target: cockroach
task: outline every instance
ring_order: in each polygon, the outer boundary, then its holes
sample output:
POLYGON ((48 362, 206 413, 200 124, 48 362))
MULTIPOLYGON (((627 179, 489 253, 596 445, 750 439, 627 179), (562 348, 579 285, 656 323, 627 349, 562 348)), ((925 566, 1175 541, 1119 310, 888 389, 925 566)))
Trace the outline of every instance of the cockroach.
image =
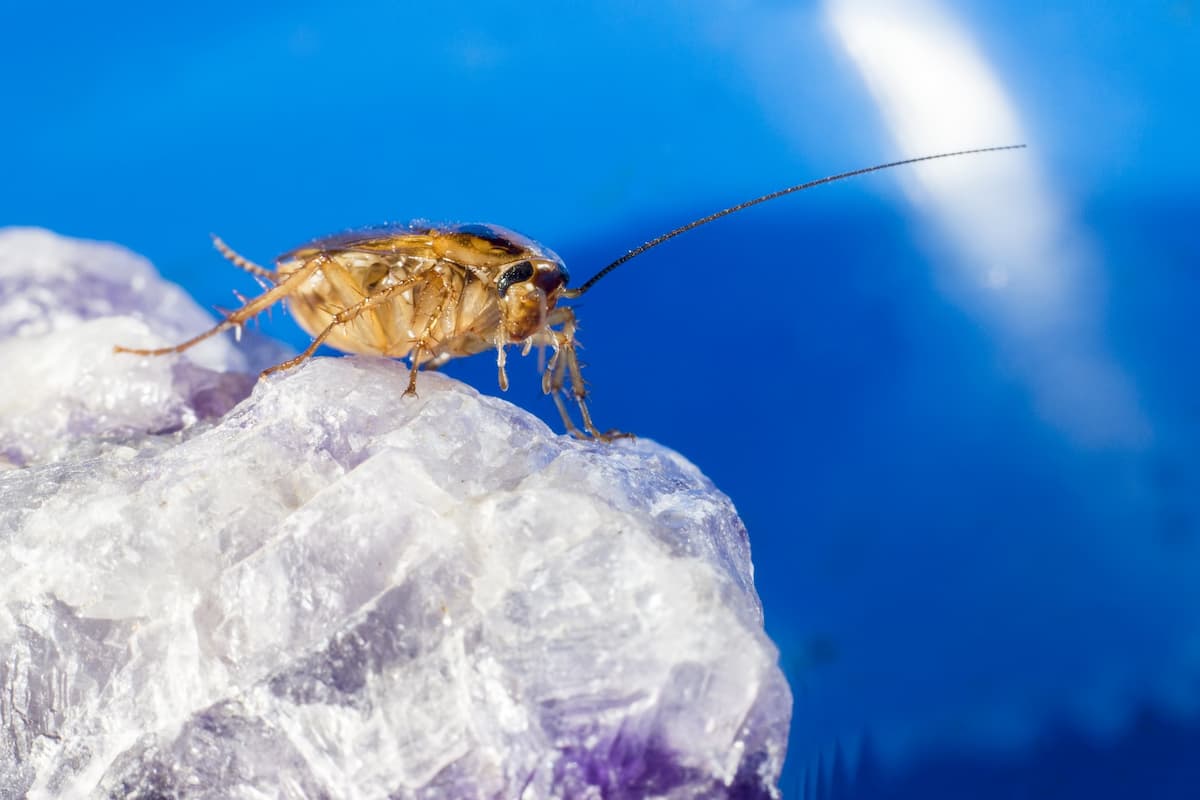
POLYGON ((319 239, 278 257, 272 270, 245 259, 214 235, 214 245, 224 257, 262 282, 265 289, 210 329, 176 346, 156 349, 114 348, 118 352, 148 356, 182 352, 219 332, 238 327, 284 299, 300 326, 314 338, 300 355, 265 370, 263 376, 299 365, 325 343, 344 352, 409 359, 410 369, 406 395, 415 395, 419 367, 439 367, 451 359, 496 350, 500 390, 507 390, 506 347, 520 344, 524 356, 534 347, 548 347, 552 353, 542 372, 542 392, 553 397, 568 432, 577 437, 609 441, 629 434, 598 430, 591 417, 577 353, 576 318, 572 307, 559 305, 559 300, 580 298, 617 267, 677 236, 725 216, 798 191, 881 170, 936 159, 1021 148, 1024 144, 957 151, 901 160, 845 172, 774 191, 689 222, 638 246, 604 267, 577 288, 568 288, 569 274, 562 260, 551 250, 511 230, 489 224, 433 224, 420 222, 353 231, 319 239), (564 401, 568 384, 581 418, 583 430, 575 425, 564 401))

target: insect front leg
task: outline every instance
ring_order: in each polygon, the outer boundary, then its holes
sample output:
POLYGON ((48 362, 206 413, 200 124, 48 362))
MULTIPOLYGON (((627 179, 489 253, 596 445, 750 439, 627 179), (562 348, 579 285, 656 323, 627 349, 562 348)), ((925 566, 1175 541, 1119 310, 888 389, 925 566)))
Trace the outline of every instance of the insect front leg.
POLYGON ((565 390, 566 383, 569 378, 572 393, 577 403, 585 430, 595 439, 606 442, 619 438, 632 437, 632 434, 612 430, 605 432, 599 431, 593 422, 586 401, 586 385, 583 379, 577 355, 577 347, 575 339, 576 323, 573 311, 567 306, 555 310, 553 317, 555 322, 562 321, 562 330, 552 330, 554 353, 543 375, 543 391, 553 397, 567 429, 575 438, 586 438, 573 423, 561 397, 565 390))
POLYGON ((506 371, 506 344, 501 333, 497 338, 497 353, 498 381, 501 391, 508 391, 509 383, 506 371))
POLYGON ((114 352, 141 355, 162 355, 182 352, 219 333, 242 324, 291 294, 321 266, 326 257, 320 255, 308 261, 296 271, 290 273, 277 285, 258 296, 248 301, 239 309, 227 315, 222 321, 212 328, 176 346, 153 349, 140 349, 115 346, 114 352))

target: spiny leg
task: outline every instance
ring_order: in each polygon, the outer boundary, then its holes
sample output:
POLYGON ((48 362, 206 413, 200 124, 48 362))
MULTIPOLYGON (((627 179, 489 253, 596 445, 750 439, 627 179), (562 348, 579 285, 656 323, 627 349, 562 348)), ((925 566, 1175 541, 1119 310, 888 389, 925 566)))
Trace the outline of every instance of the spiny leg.
POLYGON ((563 399, 565 379, 565 359, 561 357, 562 351, 559 344, 558 332, 550 331, 553 336, 552 345, 553 353, 543 372, 542 381, 542 387, 543 393, 551 396, 559 412, 568 433, 577 439, 587 439, 587 435, 579 430, 570 416, 563 399))
POLYGON ((552 396, 569 432, 577 438, 586 438, 571 421, 562 396, 565 392, 566 376, 570 377, 571 393, 575 398, 580 411, 585 430, 598 440, 607 442, 628 435, 616 431, 600 432, 593 423, 586 402, 586 388, 579 370, 577 355, 573 343, 567 344, 565 335, 561 332, 556 332, 560 348, 553 358, 549 369, 553 369, 552 388, 552 396))
POLYGON ((222 321, 212 328, 176 346, 152 349, 143 349, 114 346, 114 352, 141 355, 162 355, 182 352, 203 341, 234 326, 239 326, 248 320, 291 294, 320 267, 328 257, 322 254, 315 257, 293 272, 272 288, 245 303, 241 308, 227 315, 222 321))
POLYGON ((304 351, 295 357, 265 370, 260 375, 264 377, 278 371, 289 369, 310 358, 317 349, 339 325, 347 324, 372 307, 385 301, 395 294, 411 288, 418 280, 410 278, 379 290, 332 316, 330 323, 318 334, 304 351))
POLYGON ((435 325, 440 321, 453 296, 457 303, 458 295, 453 285, 447 283, 443 276, 439 281, 441 285, 437 302, 434 311, 429 314, 422 330, 415 343, 410 356, 410 373, 408 386, 404 393, 405 397, 417 397, 416 386, 417 376, 421 363, 421 353, 429 351, 427 343, 435 325))
MULTIPOLYGON (((580 411, 585 430, 598 440, 608 442, 618 438, 630 437, 633 435, 613 430, 602 432, 597 429, 592 420, 586 401, 586 385, 582 376, 576 352, 575 334, 576 324, 573 311, 565 307, 557 311, 562 312, 563 328, 559 331, 552 331, 555 339, 555 352, 545 374, 550 375, 549 387, 567 427, 576 436, 578 432, 574 427, 559 396, 565 387, 565 375, 570 377, 571 393, 575 398, 580 411)), ((542 388, 546 388, 545 377, 542 388)))
MULTIPOLYGON (((323 295, 320 310, 332 318, 341 311, 350 308, 368 298, 374 293, 382 290, 378 283, 365 286, 342 261, 336 259, 322 270, 323 295)), ((384 326, 380 324, 380 315, 377 313, 368 320, 370 330, 359 330, 355 338, 364 345, 369 342, 383 354, 387 354, 388 340, 384 326)))
POLYGON ((279 283, 279 277, 275 271, 262 267, 238 254, 224 242, 221 238, 214 234, 210 234, 214 245, 220 254, 236 266, 248 272, 258 278, 273 284, 279 283))
POLYGON ((585 440, 588 438, 586 434, 579 430, 571 418, 565 403, 560 392, 553 392, 551 395, 562 418, 566 429, 569 434, 576 439, 585 440))
MULTIPOLYGON (((544 366, 542 378, 542 390, 545 395, 554 393, 553 385, 562 388, 565 382, 565 361, 560 360, 561 347, 557 332, 551 326, 565 324, 569 319, 573 324, 574 320, 573 311, 568 307, 559 307, 553 311, 546 321, 546 333, 537 337, 543 346, 548 345, 552 348, 552 354, 548 363, 544 366)), ((571 337, 574 342, 574 325, 572 325, 571 337)))

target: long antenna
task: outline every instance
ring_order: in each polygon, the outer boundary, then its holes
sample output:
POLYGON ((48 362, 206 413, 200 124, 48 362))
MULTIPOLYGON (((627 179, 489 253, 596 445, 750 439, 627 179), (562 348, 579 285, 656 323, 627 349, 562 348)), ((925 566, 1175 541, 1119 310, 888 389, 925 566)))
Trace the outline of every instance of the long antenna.
POLYGON ((720 218, 759 204, 793 193, 821 185, 877 171, 920 162, 952 157, 1025 148, 1023 144, 956 151, 907 159, 837 174, 786 188, 749 200, 693 221, 659 236, 628 252, 602 269, 578 288, 565 290, 564 296, 573 298, 583 295, 599 281, 618 267, 637 256, 679 235, 720 218))

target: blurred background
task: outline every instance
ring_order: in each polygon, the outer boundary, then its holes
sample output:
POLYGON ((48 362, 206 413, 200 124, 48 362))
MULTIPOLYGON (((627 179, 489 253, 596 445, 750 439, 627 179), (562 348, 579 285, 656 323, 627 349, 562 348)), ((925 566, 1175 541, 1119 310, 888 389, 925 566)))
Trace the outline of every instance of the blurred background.
MULTIPOLYGON (((214 3, 5 3, 0 10, 0 224, 41 225, 65 234, 117 241, 147 256, 205 306, 231 306, 255 284, 210 250, 210 230, 258 261, 339 229, 413 218, 501 223, 541 241, 564 257, 577 283, 629 248, 691 218, 792 183, 907 156, 1024 141, 1029 149, 903 168, 814 189, 720 221, 663 246, 616 271, 578 304, 597 424, 629 430, 681 451, 734 499, 751 533, 760 594, 796 699, 784 794, 819 798, 1197 798, 1200 788, 1200 339, 1195 330, 1200 292, 1195 87, 1200 84, 1200 4, 1193 1, 1061 3, 891 0, 513 3, 214 3)), ((511 399, 562 429, 530 359, 510 363, 511 399)), ((481 356, 447 371, 496 394, 493 359, 481 356)), ((262 329, 299 347, 308 339, 279 312, 262 329)))

